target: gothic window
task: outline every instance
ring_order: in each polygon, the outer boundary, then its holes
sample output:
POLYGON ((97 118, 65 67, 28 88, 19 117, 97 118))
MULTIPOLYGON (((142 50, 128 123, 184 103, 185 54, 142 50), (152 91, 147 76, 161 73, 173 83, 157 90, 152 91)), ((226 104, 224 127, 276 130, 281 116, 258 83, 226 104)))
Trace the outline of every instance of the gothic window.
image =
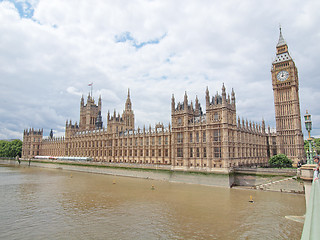
POLYGON ((166 136, 165 139, 165 145, 168 145, 168 136, 166 136))
POLYGON ((183 149, 181 148, 177 148, 177 157, 183 157, 183 149))
POLYGON ((207 157, 206 148, 203 148, 203 157, 206 158, 207 157))
POLYGON ((199 140, 199 132, 196 132, 196 141, 198 144, 199 140))
POLYGON ((218 130, 214 130, 214 141, 220 141, 220 129, 216 129, 218 130))
POLYGON ((180 118, 179 117, 177 121, 179 126, 180 125, 182 124, 182 119, 180 118))
POLYGON ((152 145, 155 145, 155 137, 152 137, 152 145))
POLYGON ((193 140, 192 137, 193 139, 193 134, 191 132, 190 135, 190 143, 194 142, 193 141, 193 140))
POLYGON ((158 156, 161 157, 161 149, 159 149, 158 152, 158 156))
POLYGON ((165 157, 168 157, 168 149, 165 149, 165 157))
POLYGON ((183 143, 183 133, 177 133, 177 143, 183 143))
POLYGON ((193 148, 190 148, 190 156, 192 159, 193 155, 193 148))
POLYGON ((214 157, 217 158, 221 158, 221 148, 219 147, 214 147, 214 157))
POLYGON ((206 142, 206 132, 204 130, 203 135, 203 139, 202 137, 203 142, 206 142))
POLYGON ((155 151, 156 150, 152 149, 152 157, 156 156, 155 155, 155 151))
POLYGON ((158 145, 161 145, 161 137, 159 137, 158 140, 158 145))
POLYGON ((219 121, 219 113, 215 112, 217 113, 214 113, 214 121, 219 121))
POLYGON ((196 150, 197 158, 201 157, 200 156, 200 151, 198 147, 196 150))

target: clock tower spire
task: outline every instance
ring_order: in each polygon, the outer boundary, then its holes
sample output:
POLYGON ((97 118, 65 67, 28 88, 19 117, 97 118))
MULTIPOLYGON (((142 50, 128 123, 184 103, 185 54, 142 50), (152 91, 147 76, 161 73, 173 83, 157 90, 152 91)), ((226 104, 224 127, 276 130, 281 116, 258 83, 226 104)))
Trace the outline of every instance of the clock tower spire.
POLYGON ((275 113, 277 136, 277 154, 281 153, 287 155, 295 163, 304 159, 303 136, 301 126, 301 119, 299 97, 299 89, 298 72, 294 62, 291 57, 288 50, 288 46, 282 35, 281 26, 280 29, 280 34, 278 43, 276 46, 276 57, 272 64, 271 75, 272 73, 272 83, 274 94, 275 113))

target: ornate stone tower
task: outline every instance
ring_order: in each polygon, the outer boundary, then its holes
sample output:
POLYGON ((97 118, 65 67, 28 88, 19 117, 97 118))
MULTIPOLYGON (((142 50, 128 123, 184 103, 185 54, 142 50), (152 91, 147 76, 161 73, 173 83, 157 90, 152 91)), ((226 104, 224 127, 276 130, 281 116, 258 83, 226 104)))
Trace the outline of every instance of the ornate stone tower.
POLYGON ((43 133, 43 129, 36 130, 32 128, 33 129, 28 129, 24 130, 23 138, 22 153, 22 157, 26 158, 30 158, 39 155, 41 155, 41 148, 43 133))
POLYGON ((112 116, 108 110, 107 121, 107 129, 108 133, 117 133, 129 130, 134 130, 134 113, 132 109, 132 105, 130 97, 130 92, 128 89, 128 94, 127 99, 125 105, 125 109, 121 117, 119 113, 118 112, 118 116, 115 109, 113 114, 112 116))
POLYGON ((80 106, 80 120, 79 125, 80 131, 89 130, 93 130, 96 128, 96 124, 98 116, 99 116, 99 112, 101 112, 101 97, 99 97, 98 104, 99 105, 96 105, 93 97, 89 94, 87 99, 87 103, 85 106, 83 97, 82 95, 80 106))
POLYGON ((130 129, 133 130, 134 128, 134 113, 132 109, 132 105, 130 97, 130 91, 128 88, 128 94, 127 99, 125 105, 125 109, 122 115, 122 117, 125 122, 126 129, 130 129))
POLYGON ((282 35, 281 28, 280 29, 280 35, 278 43, 276 47, 277 51, 276 58, 273 62, 271 71, 272 77, 272 83, 274 94, 275 113, 277 136, 277 154, 283 153, 296 163, 304 158, 303 137, 301 126, 301 120, 299 100, 299 87, 298 72, 294 62, 291 57, 288 51, 288 47, 282 35))

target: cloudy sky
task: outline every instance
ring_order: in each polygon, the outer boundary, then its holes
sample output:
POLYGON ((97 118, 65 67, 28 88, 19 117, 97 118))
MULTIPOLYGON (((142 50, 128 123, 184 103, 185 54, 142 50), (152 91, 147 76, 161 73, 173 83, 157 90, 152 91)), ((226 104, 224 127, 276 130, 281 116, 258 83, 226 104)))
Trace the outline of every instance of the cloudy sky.
POLYGON ((51 127, 57 136, 64 135, 65 120, 79 121, 79 108, 81 95, 87 96, 90 90, 88 83, 93 82, 93 94, 96 100, 101 94, 103 121, 106 122, 107 110, 122 112, 129 87, 137 126, 153 126, 158 122, 162 122, 167 126, 170 121, 171 95, 175 94, 176 102, 183 101, 184 92, 188 91, 189 101, 198 98, 205 109, 205 90, 208 85, 210 95, 220 92, 223 82, 229 94, 234 87, 237 104, 237 116, 260 123, 263 118, 268 126, 275 127, 273 94, 271 80, 271 64, 275 57, 276 47, 279 37, 279 23, 299 72, 300 90, 300 105, 302 117, 307 109, 312 114, 313 126, 312 135, 320 137, 320 107, 317 102, 320 91, 320 1, 296 0, 289 1, 273 0, 263 1, 249 0, 227 1, 199 0, 119 0, 115 1, 103 0, 5 0, 0 2, 0 102, 0 139, 22 138, 23 129, 32 127, 44 129, 44 135, 48 135, 51 127))

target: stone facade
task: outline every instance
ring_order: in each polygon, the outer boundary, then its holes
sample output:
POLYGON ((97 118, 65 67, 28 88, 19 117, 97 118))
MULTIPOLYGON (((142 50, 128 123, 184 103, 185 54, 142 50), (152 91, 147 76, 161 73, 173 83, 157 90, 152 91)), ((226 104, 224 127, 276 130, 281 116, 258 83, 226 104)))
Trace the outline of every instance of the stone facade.
MULTIPOLYGON (((188 101, 188 97, 186 92, 182 102, 176 104, 174 94, 171 100, 171 125, 165 127, 160 123, 152 127, 135 128, 134 121, 134 116, 129 90, 123 114, 107 112, 107 127, 103 127, 101 112, 101 96, 96 104, 92 96, 88 95, 86 105, 83 96, 80 101, 80 120, 79 124, 66 121, 65 138, 57 138, 51 137, 43 139, 43 130, 36 131, 32 129, 24 131, 23 149, 22 153, 23 157, 46 156, 90 157, 96 161, 115 163, 130 163, 148 165, 169 165, 173 169, 213 171, 241 166, 266 165, 270 157, 278 153, 285 153, 290 157, 300 156, 292 159, 296 161, 303 155, 299 149, 303 149, 298 92, 298 79, 293 60, 289 63, 290 71, 290 84, 276 79, 279 73, 286 65, 280 66, 277 62, 273 62, 272 75, 275 101, 277 132, 271 132, 269 126, 267 130, 263 119, 260 124, 237 117, 236 112, 236 99, 234 90, 227 96, 226 87, 222 86, 221 93, 210 97, 209 88, 205 91, 206 109, 204 113, 197 96, 194 103, 188 101), (293 120, 292 130, 280 124, 289 120, 293 120)), ((277 46, 277 58, 279 53, 279 46, 277 46)), ((281 31, 279 43, 282 37, 281 31)))
POLYGON ((305 154, 303 146, 304 144, 301 122, 299 94, 299 87, 298 72, 294 62, 291 57, 288 51, 288 47, 283 37, 280 28, 280 34, 279 41, 276 48, 277 49, 276 58, 272 64, 271 75, 272 73, 272 83, 274 94, 275 113, 277 134, 277 152, 285 154, 296 163, 305 159, 305 154))

